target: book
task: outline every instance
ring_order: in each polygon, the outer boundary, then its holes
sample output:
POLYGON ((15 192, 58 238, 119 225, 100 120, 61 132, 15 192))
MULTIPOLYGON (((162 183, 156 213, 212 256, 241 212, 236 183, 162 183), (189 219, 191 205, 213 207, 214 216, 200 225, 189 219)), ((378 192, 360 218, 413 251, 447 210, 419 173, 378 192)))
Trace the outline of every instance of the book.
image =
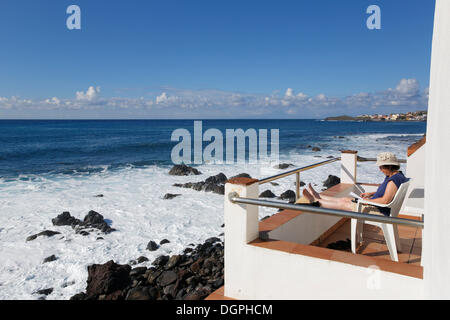
POLYGON ((352 192, 351 191, 349 195, 352 197, 359 199, 364 199, 355 193, 353 192, 352 192))

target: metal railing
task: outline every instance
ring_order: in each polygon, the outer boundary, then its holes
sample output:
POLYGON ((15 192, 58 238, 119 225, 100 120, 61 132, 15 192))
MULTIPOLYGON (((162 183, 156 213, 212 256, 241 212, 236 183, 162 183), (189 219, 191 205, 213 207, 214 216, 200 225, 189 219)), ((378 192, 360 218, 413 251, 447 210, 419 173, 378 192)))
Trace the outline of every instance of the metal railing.
POLYGON ((323 165, 332 163, 340 160, 339 156, 336 158, 332 158, 332 159, 317 163, 303 167, 290 170, 279 174, 262 179, 259 180, 259 185, 274 181, 291 175, 296 174, 296 199, 298 200, 300 197, 300 172, 306 171, 323 165))
MULTIPOLYGON (((259 185, 271 182, 291 175, 296 174, 296 200, 300 199, 300 173, 317 167, 335 162, 341 160, 340 156, 331 159, 303 167, 298 168, 294 169, 275 175, 265 178, 259 180, 259 185)), ((367 158, 358 156, 357 159, 358 162, 375 162, 378 160, 375 158, 367 158)), ((397 160, 401 163, 406 163, 406 160, 402 159, 397 160)))
POLYGON ((316 207, 310 205, 290 204, 281 202, 240 197, 236 192, 234 192, 229 194, 229 199, 232 203, 236 203, 269 207, 273 208, 284 209, 299 211, 310 213, 321 214, 349 218, 359 219, 383 223, 394 224, 423 228, 425 222, 416 220, 401 218, 377 215, 361 213, 350 211, 332 209, 316 207))

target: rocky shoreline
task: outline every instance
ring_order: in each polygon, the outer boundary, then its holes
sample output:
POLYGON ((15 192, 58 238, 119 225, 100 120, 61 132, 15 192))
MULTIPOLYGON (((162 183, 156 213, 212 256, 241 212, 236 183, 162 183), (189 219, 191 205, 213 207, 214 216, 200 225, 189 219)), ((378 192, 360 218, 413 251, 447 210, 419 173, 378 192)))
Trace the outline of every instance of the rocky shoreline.
MULTIPOLYGON (((143 256, 122 265, 116 263, 112 260, 102 264, 94 264, 87 267, 88 277, 86 290, 71 297, 70 300, 198 300, 203 299, 223 285, 224 281, 224 242, 215 236, 196 246, 192 243, 186 247, 181 254, 171 255, 160 255, 152 262, 151 267, 136 266, 150 260, 143 256)), ((97 234, 97 240, 102 240, 104 236, 116 230, 110 227, 109 222, 100 213, 91 210, 82 221, 65 211, 52 220, 53 226, 69 226, 78 234, 85 236, 91 233, 97 234)), ((203 191, 224 194, 224 185, 228 179, 222 172, 205 180, 206 181, 188 183, 173 186, 203 191)), ((288 190, 277 196, 268 189, 260 193, 261 198, 277 198, 291 203, 295 202, 296 196, 294 191, 288 190)), ((172 168, 169 174, 178 175, 196 175, 200 174, 195 168, 179 165, 172 168)), ((39 237, 51 237, 61 233, 53 230, 45 230, 27 238, 26 241, 31 241, 39 237)), ((148 242, 146 250, 155 251, 170 240, 164 239, 158 244, 153 241, 148 242)), ((328 188, 340 182, 340 178, 330 175, 327 180, 322 183, 328 188)), ((53 292, 53 288, 46 288, 33 293, 42 296, 38 299, 43 299, 53 292)), ((54 254, 44 259, 43 263, 49 263, 59 259, 54 254)), ((167 194, 162 198, 168 200, 182 195, 180 194, 167 194)), ((281 164, 278 168, 285 168, 294 165, 290 164, 281 164)), ((234 177, 250 177, 247 173, 242 173, 234 177)))
POLYGON ((162 255, 153 260, 152 267, 133 267, 127 264, 120 265, 111 260, 104 264, 95 264, 88 267, 88 276, 86 292, 82 292, 73 296, 70 300, 201 300, 222 286, 224 282, 224 244, 218 237, 208 239, 194 248, 189 247, 184 250, 183 254, 170 256, 162 255))

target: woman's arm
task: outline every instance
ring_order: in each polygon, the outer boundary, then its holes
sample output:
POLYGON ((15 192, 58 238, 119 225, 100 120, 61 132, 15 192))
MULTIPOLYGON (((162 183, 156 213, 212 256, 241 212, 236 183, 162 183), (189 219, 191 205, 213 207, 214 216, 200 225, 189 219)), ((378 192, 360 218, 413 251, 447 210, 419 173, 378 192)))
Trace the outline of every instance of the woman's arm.
POLYGON ((360 194, 360 197, 364 199, 368 199, 374 195, 376 193, 374 192, 368 192, 360 194))
POLYGON ((387 204, 391 202, 393 199, 398 189, 394 182, 392 181, 390 181, 387 185, 383 196, 379 198, 371 200, 371 202, 383 204, 387 204))

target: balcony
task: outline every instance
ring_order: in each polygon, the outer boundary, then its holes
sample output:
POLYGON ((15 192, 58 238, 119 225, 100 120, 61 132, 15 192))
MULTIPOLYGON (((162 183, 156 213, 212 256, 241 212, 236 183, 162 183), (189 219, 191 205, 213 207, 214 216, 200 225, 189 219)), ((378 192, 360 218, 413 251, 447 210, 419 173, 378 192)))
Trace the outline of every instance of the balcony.
MULTIPOLYGON (((300 172, 339 160, 341 161, 341 183, 323 192, 323 194, 339 197, 347 196, 352 191, 369 192, 377 189, 377 184, 356 183, 356 152, 344 151, 340 157, 303 168, 295 169, 276 176, 260 180, 237 178, 227 182, 225 189, 225 286, 219 291, 212 294, 209 299, 231 298, 236 299, 384 299, 394 298, 420 299, 423 295, 423 269, 421 265, 422 229, 423 223, 420 218, 403 215, 397 219, 387 218, 390 222, 400 224, 399 231, 403 252, 399 254, 399 262, 392 261, 381 231, 372 226, 364 226, 364 240, 357 250, 356 254, 352 253, 348 245, 337 249, 328 245, 340 241, 345 244, 350 237, 350 217, 356 213, 342 211, 338 212, 326 212, 321 207, 314 211, 313 207, 290 205, 275 202, 258 200, 259 184, 296 174, 298 182, 300 172), (260 205, 284 209, 264 221, 258 221, 258 209, 260 205)), ((387 219, 371 215, 368 219, 387 219)))

